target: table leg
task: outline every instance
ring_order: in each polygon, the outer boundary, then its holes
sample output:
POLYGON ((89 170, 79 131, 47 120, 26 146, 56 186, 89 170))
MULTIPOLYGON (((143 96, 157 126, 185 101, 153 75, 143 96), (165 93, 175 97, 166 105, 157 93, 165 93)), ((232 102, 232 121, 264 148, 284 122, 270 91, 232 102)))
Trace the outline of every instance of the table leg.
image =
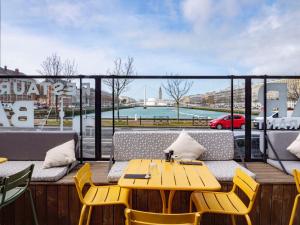
POLYGON ((162 213, 167 213, 166 200, 165 191, 164 190, 160 190, 160 192, 162 203, 162 213))
POLYGON ((172 190, 169 192, 168 201, 167 203, 166 199, 166 195, 165 190, 160 190, 160 192, 162 203, 162 213, 168 214, 172 213, 172 204, 174 196, 176 191, 172 190))
POLYGON ((172 204, 175 193, 174 189, 173 191, 172 189, 169 194, 168 203, 168 213, 171 214, 172 212, 172 204))

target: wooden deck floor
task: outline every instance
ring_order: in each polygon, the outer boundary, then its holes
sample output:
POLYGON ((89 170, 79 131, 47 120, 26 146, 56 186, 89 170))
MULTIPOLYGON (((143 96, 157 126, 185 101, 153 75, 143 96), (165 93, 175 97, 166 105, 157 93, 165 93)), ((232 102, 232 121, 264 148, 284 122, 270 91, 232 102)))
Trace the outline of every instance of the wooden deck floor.
MULTIPOLYGON (((256 174, 256 179, 259 183, 264 184, 290 184, 294 183, 293 177, 289 175, 287 175, 281 171, 268 164, 261 162, 248 162, 247 165, 249 170, 256 174)), ((107 162, 91 162, 91 166, 93 173, 93 179, 95 183, 102 184, 106 184, 108 183, 107 178, 109 163, 107 162)), ((73 177, 77 170, 76 169, 59 181, 55 183, 58 184, 69 184, 73 183, 73 177)), ((80 166, 79 164, 78 169, 80 166)))

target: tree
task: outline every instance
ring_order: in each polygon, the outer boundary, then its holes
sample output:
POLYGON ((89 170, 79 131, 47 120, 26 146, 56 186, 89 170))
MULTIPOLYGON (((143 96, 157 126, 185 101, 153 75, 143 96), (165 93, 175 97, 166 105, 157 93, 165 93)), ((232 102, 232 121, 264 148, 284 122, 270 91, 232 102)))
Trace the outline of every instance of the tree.
POLYGON ((292 79, 288 81, 288 95, 289 99, 295 102, 297 102, 300 97, 300 84, 299 80, 295 79, 292 79))
POLYGON ((167 82, 166 86, 164 85, 162 85, 166 92, 168 96, 169 96, 174 100, 177 112, 177 121, 179 121, 179 109, 180 103, 185 95, 186 95, 192 86, 193 82, 185 81, 181 79, 168 79, 167 82))
POLYGON ((113 88, 114 92, 114 95, 117 102, 116 108, 117 112, 117 117, 119 121, 120 115, 119 111, 120 105, 120 95, 125 91, 126 91, 129 85, 134 80, 127 78, 126 79, 127 76, 131 76, 136 74, 133 66, 134 60, 132 57, 128 57, 126 62, 123 62, 121 58, 118 58, 114 60, 114 67, 112 71, 110 70, 107 71, 107 75, 110 76, 114 75, 125 76, 125 77, 125 78, 119 79, 114 79, 114 83, 112 78, 103 80, 103 81, 108 87, 113 88), (113 87, 114 84, 114 89, 113 87))
MULTIPOLYGON (((47 56, 45 60, 42 62, 41 66, 41 70, 38 70, 38 73, 45 76, 69 76, 76 75, 77 73, 77 64, 76 64, 74 59, 72 60, 67 59, 64 61, 62 61, 61 57, 56 54, 58 53, 54 53, 50 56, 47 56)), ((52 77, 48 79, 45 80, 48 82, 53 84, 57 82, 62 80, 61 78, 57 77, 52 77)), ((58 97, 56 94, 55 99, 55 113, 57 119, 58 117, 58 97)))

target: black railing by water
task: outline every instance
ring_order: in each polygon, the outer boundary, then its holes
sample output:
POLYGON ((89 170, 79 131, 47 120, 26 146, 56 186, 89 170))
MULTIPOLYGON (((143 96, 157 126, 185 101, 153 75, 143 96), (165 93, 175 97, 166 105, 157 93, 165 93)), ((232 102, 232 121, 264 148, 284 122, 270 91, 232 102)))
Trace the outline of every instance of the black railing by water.
MULTIPOLYGON (((102 141, 102 130, 101 105, 102 81, 105 79, 112 79, 112 87, 111 92, 112 102, 112 106, 115 106, 115 93, 113 89, 116 79, 134 79, 132 80, 147 79, 163 80, 170 79, 199 80, 218 80, 222 79, 230 81, 230 104, 231 126, 231 130, 234 130, 233 124, 234 120, 234 80, 242 80, 245 84, 245 100, 244 98, 245 106, 245 161, 252 161, 251 154, 251 136, 252 131, 251 127, 252 97, 252 89, 251 85, 253 80, 262 80, 264 85, 264 102, 263 106, 264 112, 263 124, 267 124, 267 80, 278 79, 300 79, 300 76, 292 75, 280 76, 274 75, 201 75, 197 76, 187 75, 172 76, 160 75, 149 75, 127 76, 109 75, 111 76, 101 75, 54 76, 28 75, 0 75, 0 83, 2 79, 19 79, 17 78, 26 79, 70 79, 79 80, 79 91, 80 131, 79 133, 80 137, 80 161, 89 160, 108 160, 108 158, 102 155, 102 149, 101 145, 102 141), (83 79, 94 80, 95 86, 95 158, 84 158, 82 149, 83 143, 83 137, 82 139, 83 132, 82 127, 83 129, 83 79)), ((115 131, 116 124, 115 121, 115 110, 112 110, 112 135, 115 131)), ((266 149, 267 145, 265 140, 264 145, 263 159, 266 160, 266 149)), ((263 131, 265 135, 267 132, 267 127, 263 125, 263 131)), ((141 123, 141 116, 140 118, 140 125, 141 123)))

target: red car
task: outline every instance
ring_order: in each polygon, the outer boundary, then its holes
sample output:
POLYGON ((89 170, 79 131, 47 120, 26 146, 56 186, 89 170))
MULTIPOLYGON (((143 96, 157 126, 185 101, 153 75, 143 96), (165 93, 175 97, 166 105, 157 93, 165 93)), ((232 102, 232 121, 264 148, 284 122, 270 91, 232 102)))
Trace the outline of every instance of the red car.
MULTIPOLYGON (((212 119, 209 123, 210 128, 223 129, 227 129, 231 128, 231 115, 225 115, 227 116, 222 116, 213 120, 212 119)), ((233 127, 236 128, 245 129, 245 117, 242 115, 238 114, 234 114, 233 116, 234 118, 233 123, 233 127)))

